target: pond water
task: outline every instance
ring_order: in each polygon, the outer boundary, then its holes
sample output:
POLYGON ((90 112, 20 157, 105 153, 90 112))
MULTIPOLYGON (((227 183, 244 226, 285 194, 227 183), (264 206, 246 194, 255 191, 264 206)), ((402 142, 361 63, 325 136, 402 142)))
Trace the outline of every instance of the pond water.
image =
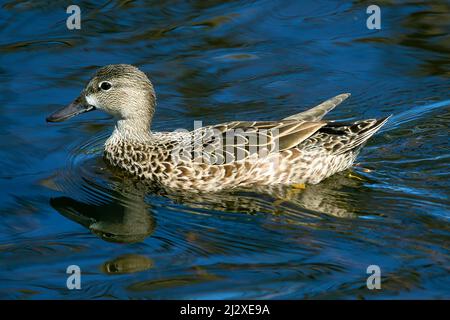
POLYGON ((369 30, 366 25, 368 1, 195 1, 102 1, 101 5, 81 0, 81 30, 67 30, 65 1, 2 1, 0 13, 0 198, 0 299, 89 299, 158 298, 221 299, 225 298, 308 299, 450 298, 449 256, 450 232, 449 180, 450 64, 450 6, 448 1, 381 1, 381 30, 369 30), (329 114, 328 119, 355 120, 393 115, 389 122, 371 139, 361 153, 354 168, 303 190, 282 189, 266 194, 253 189, 194 196, 166 194, 141 187, 109 169, 102 158, 102 145, 113 129, 113 118, 96 111, 59 124, 46 124, 44 117, 76 97, 96 68, 111 63, 131 63, 148 73, 156 88, 158 104, 153 130, 192 129, 195 119, 211 124, 235 120, 276 120, 311 107, 339 93, 351 92, 353 96, 329 114), (67 266, 78 265, 81 270, 81 290, 67 290, 67 266), (368 265, 381 267, 381 290, 369 290, 366 285, 368 265))

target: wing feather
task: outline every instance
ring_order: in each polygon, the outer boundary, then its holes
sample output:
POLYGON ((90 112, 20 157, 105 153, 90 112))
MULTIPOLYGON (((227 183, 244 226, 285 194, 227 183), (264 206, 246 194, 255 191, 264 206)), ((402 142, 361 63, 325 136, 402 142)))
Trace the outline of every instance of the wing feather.
POLYGON ((285 120, 283 121, 237 121, 211 126, 199 128, 191 132, 189 141, 184 141, 180 149, 191 150, 193 161, 206 161, 212 164, 217 164, 210 161, 219 161, 223 164, 246 159, 256 153, 263 151, 266 156, 269 153, 286 150, 295 147, 328 123, 323 121, 315 122, 296 120, 285 120))

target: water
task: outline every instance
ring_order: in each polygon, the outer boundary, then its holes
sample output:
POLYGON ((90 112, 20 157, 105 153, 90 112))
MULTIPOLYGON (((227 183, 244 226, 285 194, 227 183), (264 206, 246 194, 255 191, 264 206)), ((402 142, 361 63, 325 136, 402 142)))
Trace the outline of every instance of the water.
POLYGON ((67 4, 62 1, 2 1, 0 13, 0 137, 0 298, 12 299, 171 298, 273 298, 277 299, 320 298, 450 298, 449 255, 449 183, 450 59, 450 8, 447 1, 382 1, 382 30, 367 30, 365 10, 371 1, 196 1, 105 1, 99 6, 82 0, 82 30, 68 31, 65 25, 67 4), (358 166, 304 190, 278 189, 269 194, 253 189, 238 192, 191 196, 167 194, 141 187, 107 168, 102 159, 102 145, 112 129, 113 119, 97 111, 60 124, 45 124, 45 116, 75 98, 96 67, 111 63, 132 63, 148 73, 156 86, 159 104, 153 126, 155 130, 191 129, 195 119, 210 124, 234 120, 259 120, 280 119, 345 91, 354 95, 330 114, 329 119, 353 120, 394 115, 386 126, 371 140, 358 158, 358 166), (81 290, 66 289, 67 266, 78 265, 82 270, 81 290), (382 275, 382 290, 366 289, 368 265, 379 265, 382 275))

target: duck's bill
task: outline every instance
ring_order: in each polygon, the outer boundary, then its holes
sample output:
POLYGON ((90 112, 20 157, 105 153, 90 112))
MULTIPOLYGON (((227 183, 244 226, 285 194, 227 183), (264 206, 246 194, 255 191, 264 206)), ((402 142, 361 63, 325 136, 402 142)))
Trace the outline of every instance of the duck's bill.
POLYGON ((95 110, 94 106, 90 105, 83 99, 79 97, 73 102, 69 105, 55 112, 46 118, 47 123, 48 122, 59 122, 64 121, 77 115, 83 113, 95 110))

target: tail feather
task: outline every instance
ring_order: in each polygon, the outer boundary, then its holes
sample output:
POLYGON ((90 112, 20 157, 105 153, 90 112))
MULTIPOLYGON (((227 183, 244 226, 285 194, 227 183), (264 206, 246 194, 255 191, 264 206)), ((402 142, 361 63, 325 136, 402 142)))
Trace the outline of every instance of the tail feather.
MULTIPOLYGON (((356 122, 349 126, 345 126, 335 127, 334 129, 337 134, 341 136, 341 139, 337 139, 336 144, 337 147, 333 148, 333 154, 342 154, 349 151, 360 147, 384 125, 388 120, 392 116, 390 116, 380 119, 372 119, 364 120, 356 122)), ((333 128, 338 123, 332 124, 330 123, 329 129, 333 128)), ((327 126, 323 128, 327 131, 327 126)))
POLYGON ((296 114, 295 114, 283 119, 284 120, 293 120, 314 121, 318 121, 322 119, 326 114, 349 97, 351 93, 344 93, 346 94, 341 94, 334 97, 325 101, 318 105, 306 111, 296 114))

